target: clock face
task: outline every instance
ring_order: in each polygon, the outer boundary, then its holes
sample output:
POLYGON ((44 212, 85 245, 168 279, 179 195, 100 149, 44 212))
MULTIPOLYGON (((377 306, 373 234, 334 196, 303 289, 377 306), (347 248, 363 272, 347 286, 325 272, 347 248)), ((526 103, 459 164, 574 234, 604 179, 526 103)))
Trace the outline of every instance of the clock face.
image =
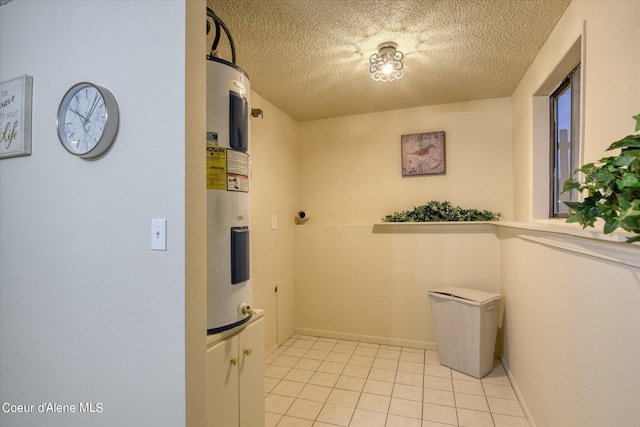
POLYGON ((86 153, 93 149, 99 142, 103 134, 106 122, 106 108, 104 100, 99 91, 94 86, 86 86, 75 93, 75 94, 70 100, 65 112, 64 123, 64 135, 66 136, 67 148, 71 151, 78 154, 86 153))
POLYGON ((72 154, 82 157, 97 157, 106 151, 115 138, 118 125, 118 108, 112 94, 106 89, 90 83, 79 83, 71 88, 64 96, 59 108, 57 121, 58 135, 64 147, 72 154))

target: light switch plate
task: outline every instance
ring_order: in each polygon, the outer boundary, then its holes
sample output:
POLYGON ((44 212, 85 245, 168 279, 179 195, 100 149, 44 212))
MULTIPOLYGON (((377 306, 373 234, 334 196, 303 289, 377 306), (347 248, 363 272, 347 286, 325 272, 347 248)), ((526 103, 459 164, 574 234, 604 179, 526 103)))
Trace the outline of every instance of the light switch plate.
POLYGON ((271 220, 271 229, 273 230, 277 230, 278 228, 278 224, 277 215, 273 214, 271 220))
POLYGON ((151 219, 151 249, 159 251, 167 251, 166 219, 151 219))

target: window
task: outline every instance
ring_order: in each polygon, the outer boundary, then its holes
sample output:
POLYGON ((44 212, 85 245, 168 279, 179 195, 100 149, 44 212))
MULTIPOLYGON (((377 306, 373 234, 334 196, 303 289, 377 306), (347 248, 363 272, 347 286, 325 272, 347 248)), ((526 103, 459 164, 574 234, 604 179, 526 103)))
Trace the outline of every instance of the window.
POLYGON ((578 166, 579 116, 580 82, 580 64, 563 80, 560 85, 550 96, 550 109, 551 141, 550 164, 550 217, 568 217, 568 207, 562 202, 571 201, 576 201, 578 195, 576 191, 562 193, 563 184, 567 179, 571 178, 574 171, 578 166))
MULTIPOLYGON (((546 78, 534 92, 531 101, 532 122, 531 135, 531 219, 542 220, 566 216, 567 209, 558 197, 565 179, 564 175, 560 177, 555 173, 556 165, 556 137, 560 133, 556 131, 554 117, 558 116, 553 110, 555 104, 554 100, 562 91, 563 84, 571 83, 571 96, 574 109, 571 115, 574 121, 571 131, 565 127, 568 141, 573 144, 573 152, 566 151, 567 159, 571 159, 577 167, 583 163, 583 155, 579 141, 584 138, 583 132, 584 124, 578 122, 584 115, 583 109, 586 84, 585 76, 586 62, 581 53, 586 51, 585 38, 580 34, 556 64, 550 64, 549 73, 546 78), (569 78, 575 74, 575 79, 569 78)), ((576 167, 565 166, 566 179, 576 167)), ((566 193, 561 197, 571 197, 566 193)), ((577 193, 574 198, 579 199, 577 193)))

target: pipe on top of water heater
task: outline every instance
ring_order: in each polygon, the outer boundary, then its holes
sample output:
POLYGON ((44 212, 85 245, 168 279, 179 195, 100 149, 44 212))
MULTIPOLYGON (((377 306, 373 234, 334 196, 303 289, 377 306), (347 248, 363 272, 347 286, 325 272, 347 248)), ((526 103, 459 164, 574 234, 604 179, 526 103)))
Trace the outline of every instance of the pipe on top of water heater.
MULTIPOLYGON (((230 44, 232 57, 232 63, 236 66, 236 56, 235 45, 233 39, 229 30, 225 23, 215 14, 213 10, 207 7, 207 16, 213 20, 216 30, 216 34, 210 50, 210 56, 215 56, 215 52, 219 43, 220 39, 220 27, 224 30, 226 34, 230 44)), ((207 33, 208 35, 211 29, 211 24, 207 20, 207 33)))

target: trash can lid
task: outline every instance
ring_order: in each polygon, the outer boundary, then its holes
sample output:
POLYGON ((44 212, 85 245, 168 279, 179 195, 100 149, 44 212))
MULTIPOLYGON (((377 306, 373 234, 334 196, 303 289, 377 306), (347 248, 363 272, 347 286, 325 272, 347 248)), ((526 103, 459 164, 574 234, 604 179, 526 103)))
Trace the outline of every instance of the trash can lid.
POLYGON ((493 300, 501 298, 501 294, 494 293, 472 289, 467 288, 450 286, 451 287, 445 287, 434 289, 429 291, 429 294, 433 294, 455 297, 467 300, 481 304, 493 300))

